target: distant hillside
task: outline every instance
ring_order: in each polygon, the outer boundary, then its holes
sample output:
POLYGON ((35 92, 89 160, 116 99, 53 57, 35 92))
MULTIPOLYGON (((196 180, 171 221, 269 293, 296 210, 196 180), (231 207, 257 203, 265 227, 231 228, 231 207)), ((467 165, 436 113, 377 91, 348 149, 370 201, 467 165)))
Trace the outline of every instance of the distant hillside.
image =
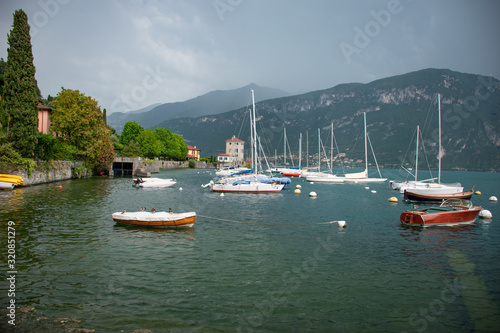
MULTIPOLYGON (((437 132, 438 124, 437 93, 441 94, 442 127, 444 156, 442 160, 444 169, 458 169, 500 171, 500 81, 495 78, 455 72, 444 69, 427 69, 379 80, 366 84, 342 84, 329 89, 264 101, 256 104, 258 119, 258 130, 263 139, 268 154, 273 155, 276 148, 281 155, 283 148, 283 127, 287 128, 287 136, 293 151, 298 151, 298 134, 309 132, 309 153, 317 153, 317 129, 321 128, 324 145, 330 146, 329 126, 333 121, 335 135, 341 152, 352 158, 362 158, 364 150, 362 113, 367 112, 368 132, 380 166, 399 168, 404 158, 413 161, 414 147, 409 145, 419 124, 425 137, 425 147, 431 168, 437 168, 437 132)), ((225 140, 236 134, 240 139, 250 142, 247 107, 220 114, 191 118, 172 119, 159 125, 184 136, 187 143, 202 149, 202 156, 216 155, 224 152, 225 140)), ((255 98, 260 99, 257 90, 255 98)), ((246 93, 250 97, 250 88, 246 93)))
POLYGON ((107 118, 108 125, 114 128, 120 134, 125 123, 129 121, 135 121, 145 128, 150 127, 157 127, 160 122, 172 119, 184 117, 197 117, 205 115, 222 113, 248 105, 250 101, 248 92, 253 88, 258 94, 258 101, 261 101, 289 95, 289 94, 278 89, 261 87, 254 84, 249 85, 238 89, 230 90, 221 90, 213 91, 198 97, 182 102, 161 104, 145 112, 134 111, 125 113, 121 112, 117 112, 110 114, 107 118))

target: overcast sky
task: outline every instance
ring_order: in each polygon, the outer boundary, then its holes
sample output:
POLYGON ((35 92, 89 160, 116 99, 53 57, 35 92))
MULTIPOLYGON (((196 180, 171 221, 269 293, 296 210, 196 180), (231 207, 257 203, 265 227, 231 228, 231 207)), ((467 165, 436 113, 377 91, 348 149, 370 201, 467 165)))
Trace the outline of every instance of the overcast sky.
POLYGON ((13 14, 16 9, 23 9, 29 17, 37 81, 44 97, 57 94, 63 87, 77 90, 97 100, 109 112, 135 110, 152 104, 183 101, 214 90, 235 89, 251 83, 297 93, 329 88, 341 83, 364 82, 427 68, 447 68, 455 71, 500 77, 500 1, 492 0, 399 0, 370 1, 308 0, 26 0, 0 0, 0 56, 7 60, 7 35, 12 28, 13 14))

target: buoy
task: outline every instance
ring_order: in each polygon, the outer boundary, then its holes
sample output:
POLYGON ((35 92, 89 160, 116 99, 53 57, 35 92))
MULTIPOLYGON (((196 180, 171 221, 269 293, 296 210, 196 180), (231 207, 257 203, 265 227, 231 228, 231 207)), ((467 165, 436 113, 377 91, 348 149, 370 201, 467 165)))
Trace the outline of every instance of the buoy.
POLYGON ((372 190, 371 193, 377 193, 377 191, 376 190, 372 190))
POLYGON ((220 193, 220 197, 224 197, 224 193, 220 193))
POLYGON ((179 191, 183 191, 183 188, 181 187, 180 186, 179 191))
POLYGON ((473 192, 477 195, 481 195, 482 193, 478 190, 478 191, 473 192))
POLYGON ((294 191, 294 193, 299 194, 301 193, 301 190, 298 188, 297 187, 294 191))
POLYGON ((390 202, 397 203, 398 201, 398 199, 396 197, 392 197, 387 200, 390 202))
POLYGON ((313 191, 309 193, 309 197, 317 197, 317 193, 313 191))
POLYGON ((60 185, 57 187, 60 189, 64 188, 60 185))
POLYGON ((491 219, 492 217, 492 213, 488 210, 484 209, 479 212, 479 217, 486 219, 491 219))
POLYGON ((314 182, 310 182, 310 184, 314 184, 314 182))
POLYGON ((489 201, 496 202, 498 201, 497 197, 495 196, 491 196, 489 199, 489 201))
POLYGON ((364 188, 367 190, 370 188, 368 186, 364 188))
POLYGON ((342 228, 346 228, 346 221, 337 221, 339 227, 342 228))
POLYGON ((301 189, 301 185, 296 185, 297 190, 298 189, 301 189))

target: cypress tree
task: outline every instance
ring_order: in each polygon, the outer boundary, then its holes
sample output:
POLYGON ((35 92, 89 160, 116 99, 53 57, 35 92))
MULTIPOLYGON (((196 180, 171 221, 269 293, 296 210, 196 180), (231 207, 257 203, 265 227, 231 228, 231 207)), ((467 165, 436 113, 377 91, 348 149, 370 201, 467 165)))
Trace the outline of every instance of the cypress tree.
POLYGON ((32 48, 30 34, 30 29, 27 16, 25 12, 21 10, 17 10, 14 14, 13 27, 8 36, 8 56, 5 69, 3 93, 4 95, 3 105, 6 118, 6 124, 8 140, 13 143, 13 147, 24 157, 33 157, 37 143, 38 131, 38 112, 37 108, 38 100, 38 90, 35 78, 35 68, 33 62, 32 48))

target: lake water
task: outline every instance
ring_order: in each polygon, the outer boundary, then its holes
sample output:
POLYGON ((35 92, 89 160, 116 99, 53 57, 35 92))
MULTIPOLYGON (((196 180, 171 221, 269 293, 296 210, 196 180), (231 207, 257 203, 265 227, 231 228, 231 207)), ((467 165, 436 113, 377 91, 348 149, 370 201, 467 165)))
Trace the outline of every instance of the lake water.
MULTIPOLYGON (((16 326, 19 332, 64 332, 71 328, 83 328, 103 332, 131 332, 142 329, 157 332, 461 332, 500 331, 500 204, 488 201, 490 195, 500 196, 500 173, 443 172, 443 180, 461 182, 469 190, 474 184, 483 194, 473 198, 474 203, 492 211, 493 220, 479 219, 471 226, 416 229, 400 226, 399 214, 412 206, 401 202, 402 195, 390 189, 388 184, 311 184, 296 178, 281 194, 227 194, 223 197, 200 187, 213 177, 213 171, 197 170, 169 170, 154 176, 178 179, 174 188, 160 189, 133 188, 131 178, 95 178, 60 182, 0 192, 0 209, 2 270, 8 278, 7 253, 8 221, 14 221, 16 230, 15 289, 15 305, 28 313, 17 311, 16 326), (178 212, 196 211, 198 215, 194 228, 182 230, 155 230, 116 224, 110 216, 114 211, 137 211, 141 206, 178 212), (348 227, 342 229, 328 221, 345 220, 348 227), (302 185, 302 194, 294 194, 296 184, 302 185), (395 204, 387 201, 393 195, 401 200, 395 204), (307 196, 310 191, 317 192, 317 199, 307 196)), ((1 308, 5 310, 12 297, 8 297, 9 281, 1 280, 1 308)), ((402 179, 399 171, 383 170, 384 177, 402 179)), ((3 310, 0 327, 12 329, 3 310)))

